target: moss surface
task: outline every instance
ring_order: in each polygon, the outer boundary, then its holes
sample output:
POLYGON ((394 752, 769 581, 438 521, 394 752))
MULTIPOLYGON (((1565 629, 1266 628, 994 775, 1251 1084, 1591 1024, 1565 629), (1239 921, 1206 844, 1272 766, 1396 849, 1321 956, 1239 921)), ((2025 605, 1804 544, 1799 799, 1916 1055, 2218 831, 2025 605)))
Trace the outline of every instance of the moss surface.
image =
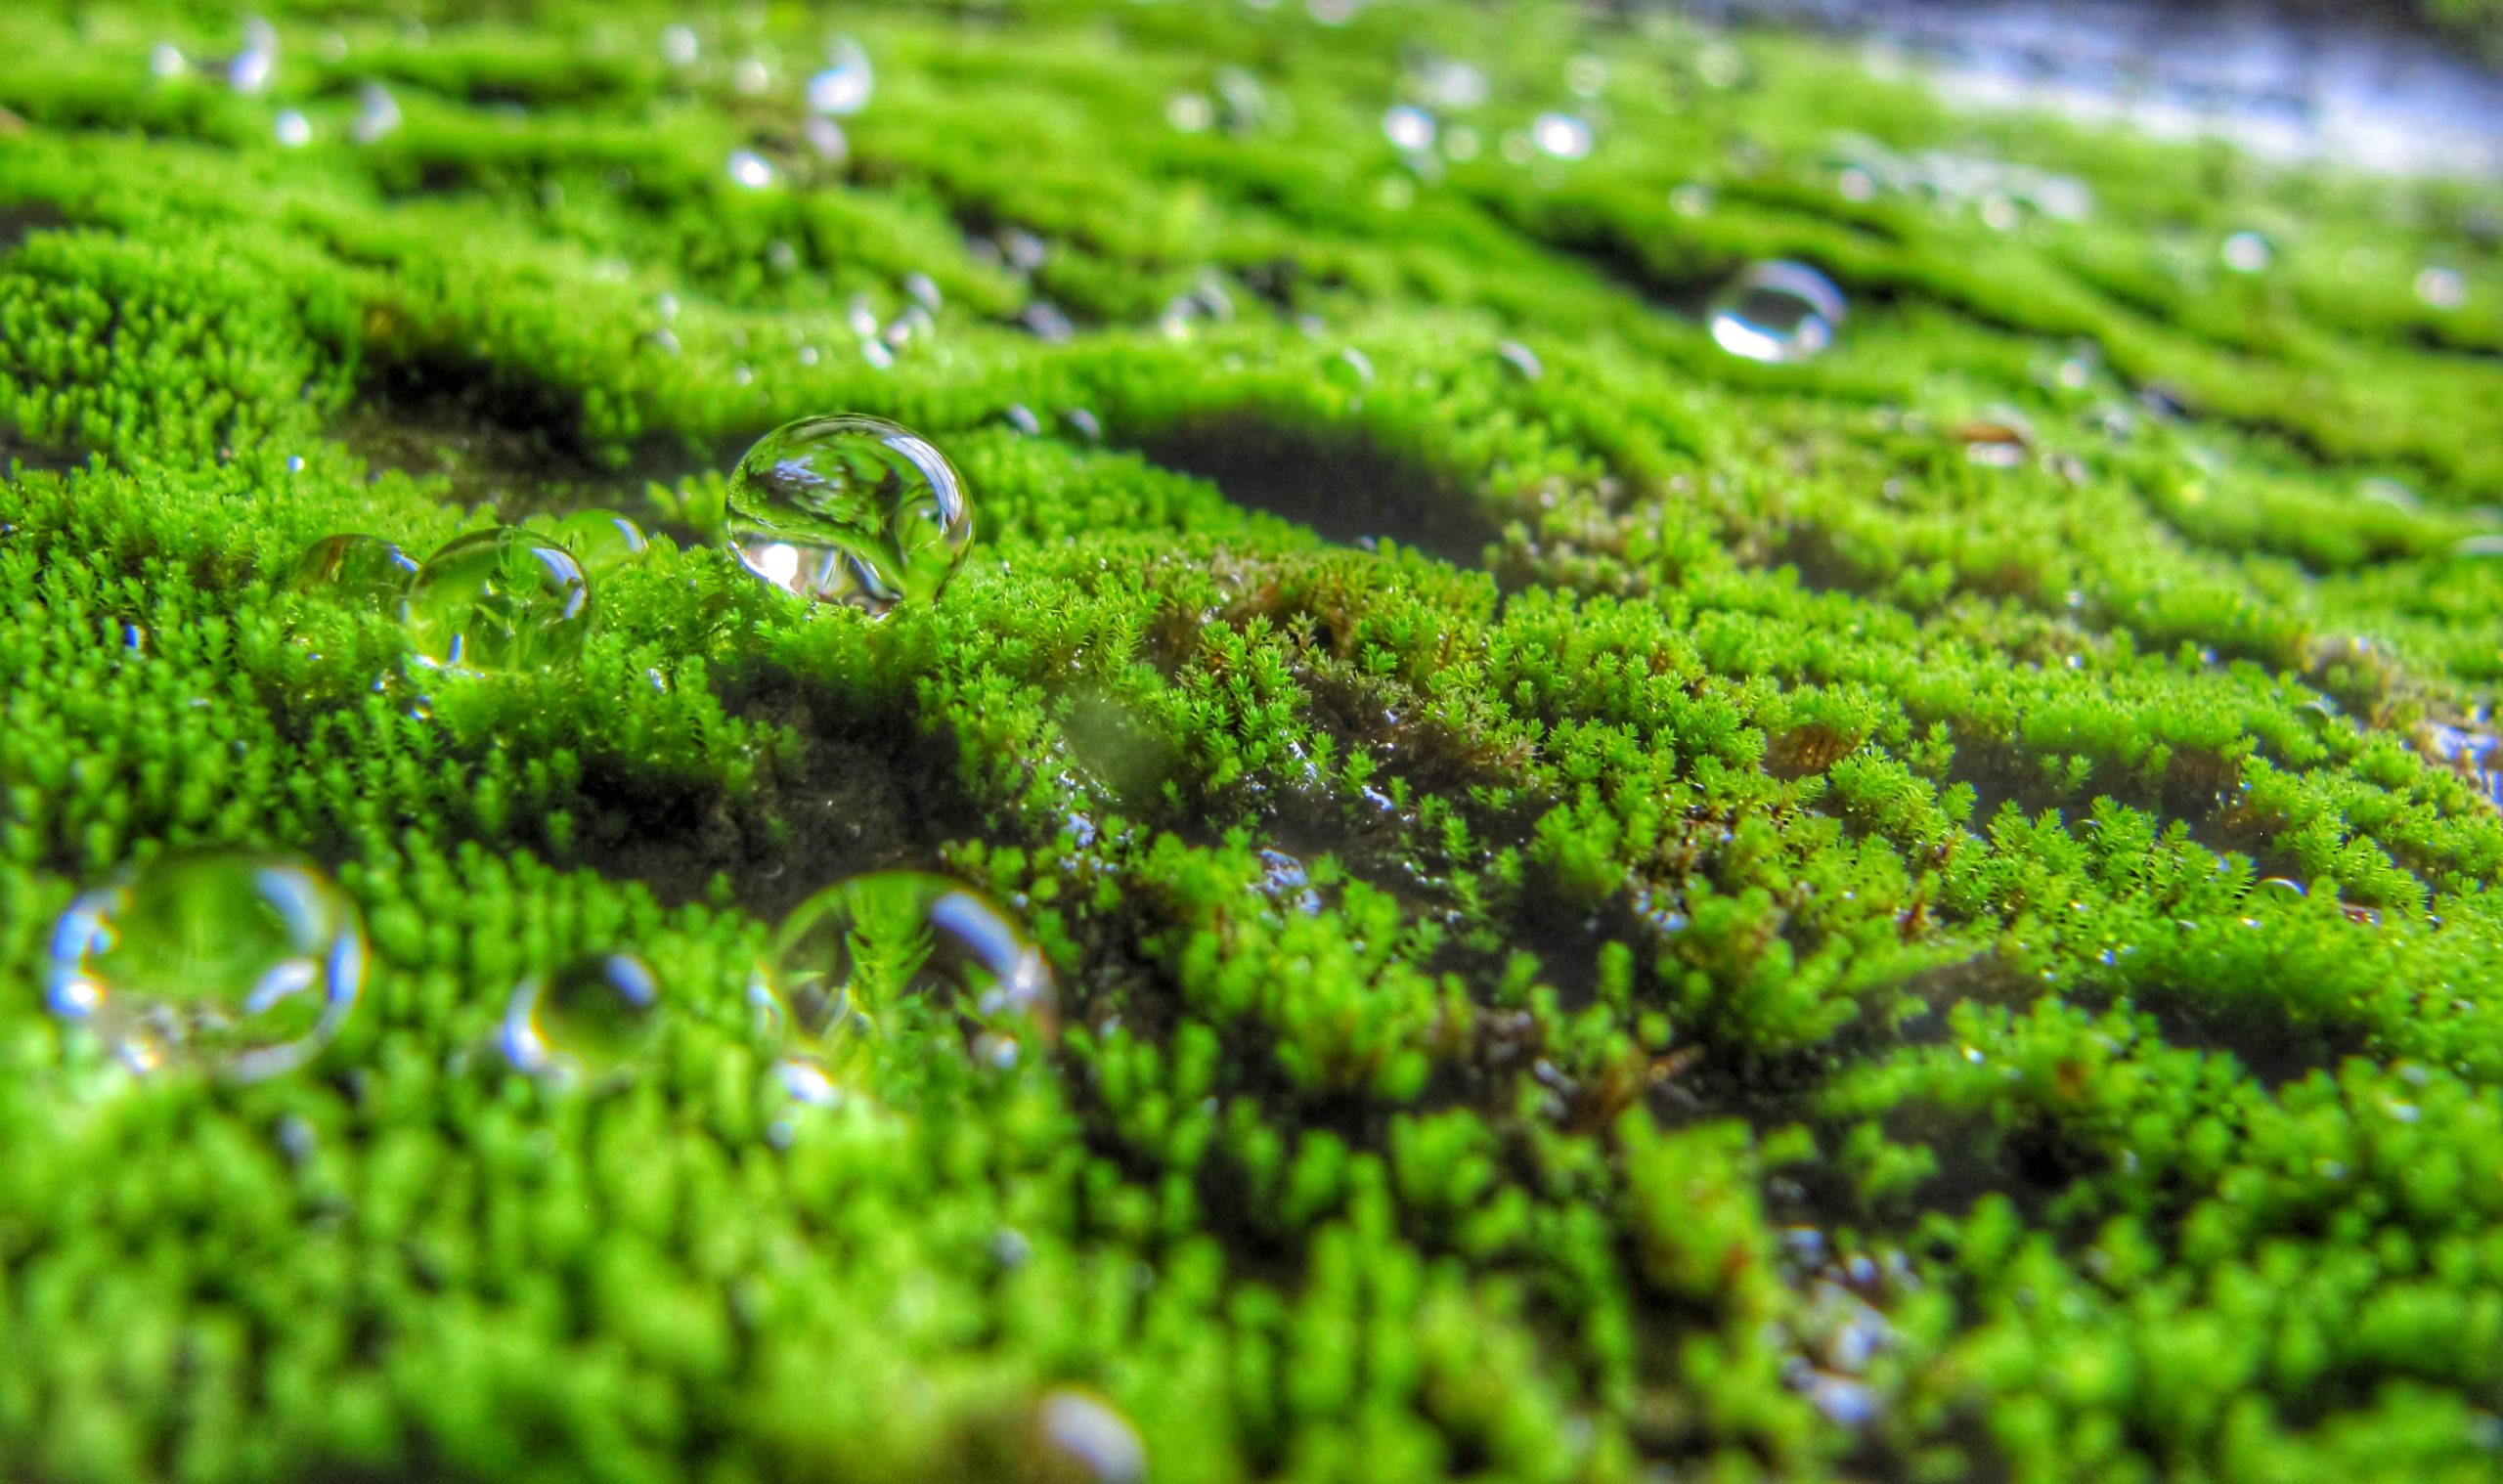
POLYGON ((1294 6, 1053 3, 678 16, 603 5, 285 15, 269 92, 150 67, 158 44, 220 60, 242 32, 204 6, 0 5, 0 1476, 40 1481, 1033 1478, 1037 1398, 1082 1386, 1133 1419, 1160 1479, 2491 1479, 2503 1465, 2503 770, 2486 720, 2503 665, 2503 274, 2495 192, 2272 174, 2229 155, 1955 115, 1830 52, 1537 8, 1370 6, 1328 27, 1294 6), (347 1034, 312 1069, 254 1086, 123 1075, 41 1009, 49 925, 81 886, 174 844, 279 844, 320 858, 364 907, 376 964, 347 1034), (1033 929, 1064 985, 1058 1053, 987 1075, 936 1016, 892 1026, 840 1108, 770 1138, 741 996, 781 911, 869 866, 938 869, 982 885, 1033 929), (703 542, 736 451, 783 418, 837 409, 894 415, 941 443, 972 482, 983 545, 935 609, 800 616, 703 542), (280 590, 308 542, 365 530, 419 550, 494 517, 534 520, 615 503, 667 534, 597 591, 602 626, 576 673, 434 685, 408 677, 390 622, 280 590), (661 974, 664 1046, 625 1090, 560 1097, 505 1069, 490 1040, 515 980, 575 952, 627 947, 661 974), (1819 263, 1853 296, 1837 349, 1795 368, 1734 360, 1695 313, 1736 267, 1774 255, 1819 263), (1380 123, 1440 55, 1487 68, 1473 158, 1403 165, 1380 123), (2059 171, 2092 193, 2085 215, 1884 188, 1932 148, 2059 171), (810 143, 799 97, 837 23, 878 68, 840 163, 810 143), (884 368, 863 357, 855 310, 894 323, 917 273, 942 303, 884 368), (1587 160, 1538 156, 1523 131, 1566 108, 1598 126, 1587 160), (1967 446, 2010 408, 2034 439, 1997 463, 1967 446), (2263 272, 2229 272, 2218 244, 2245 230, 2274 243, 2263 272), (396 99, 398 129, 356 142, 367 81, 396 99), (2419 296, 2427 268, 2460 276, 2456 308, 2419 296))

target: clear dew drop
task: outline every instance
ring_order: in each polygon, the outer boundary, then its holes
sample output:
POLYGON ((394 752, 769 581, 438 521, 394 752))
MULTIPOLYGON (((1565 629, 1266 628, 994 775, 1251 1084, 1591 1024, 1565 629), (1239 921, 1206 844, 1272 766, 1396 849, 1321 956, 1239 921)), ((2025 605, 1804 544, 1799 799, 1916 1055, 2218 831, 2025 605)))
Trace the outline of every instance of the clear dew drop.
POLYGON ((312 124, 305 114, 296 109, 285 109, 276 115, 274 122, 274 136, 280 147, 292 149, 307 146, 313 138, 312 124))
POLYGON ((1437 135, 1437 126, 1434 117, 1423 109, 1409 105, 1396 105, 1387 109, 1383 116, 1383 129, 1386 139, 1395 149, 1407 153, 1418 153, 1432 149, 1437 135))
POLYGON ((997 907, 970 889, 944 877, 915 872, 881 872, 857 877, 812 896, 792 911, 776 937, 773 980, 796 1027, 829 1047, 874 1033, 879 1021, 903 997, 943 996, 952 1005, 973 1055, 988 1067, 1011 1067, 1029 1042, 1049 1045, 1057 1035, 1056 990, 1040 952, 997 907))
POLYGON ((1547 112, 1537 116, 1531 127, 1531 141, 1539 152, 1555 159, 1577 160, 1586 157, 1594 147, 1594 135, 1590 125, 1578 116, 1558 112, 1547 112))
POLYGON ((1761 363, 1803 362, 1826 349, 1847 313, 1846 301, 1840 289, 1820 271, 1796 262, 1778 260, 1753 265, 1715 297, 1707 320, 1714 341, 1731 354, 1761 363))
POLYGON ((48 1001, 56 1016, 88 1026, 129 1069, 144 1073, 191 1064, 237 1081, 254 1081, 302 1066, 332 1040, 360 995, 368 955, 356 904, 313 866, 294 857, 235 851, 197 851, 165 855, 77 898, 55 927, 48 1001))
POLYGON ((2219 246, 2219 256, 2225 267, 2240 274, 2258 274, 2269 268, 2274 260, 2275 250, 2268 239, 2257 232, 2243 231, 2228 236, 2219 246))
POLYGON ((1372 385, 1376 374, 1371 360, 1355 347, 1344 347, 1325 361, 1322 370, 1325 382, 1340 390, 1352 394, 1359 394, 1372 385))
POLYGON ((169 42, 158 42, 151 49, 150 67, 152 75, 160 80, 170 81, 188 75, 191 64, 179 47, 169 42))
POLYGON ((1210 128, 1215 120, 1215 106, 1207 96, 1197 93, 1176 94, 1167 102, 1165 114, 1168 124, 1177 131, 1187 133, 1201 133, 1210 128))
POLYGON ((648 544, 645 534, 632 519, 614 510, 602 507, 591 507, 569 514, 556 523, 552 535, 571 552, 586 575, 600 573, 638 559, 648 544))
POLYGON ((1542 379, 1544 372, 1543 363, 1532 349, 1518 341, 1505 340, 1498 343, 1496 350, 1497 357, 1514 374, 1523 381, 1534 382, 1542 379))
POLYGON ((250 16, 244 22, 244 45, 226 66, 229 87, 239 94, 257 95, 266 91, 274 78, 279 62, 281 42, 275 27, 264 17, 250 16))
POLYGON ((628 954, 594 954, 576 959, 551 973, 522 981, 510 1000, 500 1039, 508 1062, 518 1070, 568 1086, 609 1080, 629 1071, 650 1050, 659 1030, 659 982, 640 959, 628 954))
POLYGON ((971 508, 961 478, 941 451, 906 428, 874 416, 845 415, 804 418, 768 434, 745 454, 730 478, 725 538, 733 555, 766 582, 808 599, 848 604, 877 616, 903 602, 933 602, 963 560, 973 539, 971 508))
POLYGON ((726 170, 731 182, 745 190, 763 190, 775 185, 777 173, 773 165, 761 154, 752 150, 741 149, 733 152, 727 157, 726 170))
POLYGON ((829 47, 829 65, 812 77, 807 90, 808 107, 816 113, 840 117, 854 115, 866 109, 874 90, 874 68, 864 49, 849 36, 837 38, 829 47))
POLYGON ((1141 1484, 1148 1476, 1146 1450, 1133 1424, 1105 1399, 1076 1387, 1056 1387, 1041 1396, 1034 1415, 1032 1447, 1035 1454, 1028 1476, 1067 1484, 1141 1484))
POLYGON ((562 546, 516 528, 497 528, 457 538, 428 557, 410 582, 401 611, 417 660, 426 666, 454 671, 547 670, 574 662, 592 624, 591 587, 580 562, 562 546))
POLYGON ((2427 307, 2445 312, 2460 309, 2466 302, 2466 284, 2461 275, 2450 268, 2429 267, 2419 272, 2413 283, 2414 295, 2427 307))
POLYGON ((315 542, 298 557, 285 586, 290 592, 327 595, 349 606, 386 611, 397 606, 418 569, 417 564, 393 543, 369 535, 343 532, 315 542))
POLYGON ((359 110, 350 125, 350 135, 357 144, 370 146, 400 129, 403 122, 402 112, 393 94, 379 82, 366 82, 359 91, 359 110))
POLYGON ((690 26, 681 23, 674 23, 664 28, 660 37, 660 49, 663 59, 674 66, 683 67, 691 65, 696 62, 700 53, 700 39, 690 26))

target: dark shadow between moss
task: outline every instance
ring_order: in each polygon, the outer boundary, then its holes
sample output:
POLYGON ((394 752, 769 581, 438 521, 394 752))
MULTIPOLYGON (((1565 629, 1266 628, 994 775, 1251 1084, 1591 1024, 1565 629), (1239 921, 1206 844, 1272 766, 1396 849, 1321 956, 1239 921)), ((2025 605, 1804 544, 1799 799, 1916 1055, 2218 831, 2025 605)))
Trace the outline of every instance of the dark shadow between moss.
POLYGON ((1382 449, 1362 433, 1288 427, 1252 415, 1236 414, 1179 424, 1144 441, 1141 452, 1158 463, 1212 482, 1230 502, 1302 525, 1335 544, 1360 546, 1384 538, 1458 566, 1484 567, 1488 548, 1500 540, 1501 530, 1468 491, 1382 449))

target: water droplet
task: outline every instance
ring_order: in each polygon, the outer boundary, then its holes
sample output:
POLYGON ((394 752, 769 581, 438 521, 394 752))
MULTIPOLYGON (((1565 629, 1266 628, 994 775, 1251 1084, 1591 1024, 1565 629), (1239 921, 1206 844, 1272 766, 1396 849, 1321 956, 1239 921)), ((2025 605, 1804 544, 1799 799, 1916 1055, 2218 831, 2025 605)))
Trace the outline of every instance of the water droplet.
POLYGON ((1359 394, 1374 382, 1375 371, 1368 357, 1355 347, 1344 347, 1323 363, 1323 377, 1328 384, 1352 394, 1359 394))
POLYGON ((866 415, 832 415, 796 420, 762 439, 742 458, 730 480, 726 541, 742 564, 775 586, 810 599, 842 602, 881 615, 902 601, 933 601, 961 562, 974 537, 970 506, 958 472, 933 445, 899 424, 866 415))
POLYGON ((1087 442, 1101 442, 1104 430, 1099 419, 1091 411, 1083 408, 1075 408, 1065 412, 1062 416, 1072 429, 1087 442))
POLYGON ((1054 344, 1066 342, 1076 334, 1076 327, 1065 312, 1049 301, 1035 300, 1025 306, 1017 318, 1020 325, 1038 339, 1054 344))
POLYGON ((1542 379, 1544 372, 1543 363, 1533 350, 1516 340, 1500 341, 1496 349, 1497 355, 1521 380, 1534 382, 1542 379))
POLYGON ((1446 109, 1465 110, 1484 105, 1489 93, 1488 80, 1481 69, 1466 62, 1445 58, 1430 58, 1420 65, 1415 72, 1418 90, 1431 103, 1446 109))
POLYGON ((1847 311, 1843 294, 1823 274, 1802 263, 1778 260, 1752 265, 1715 298, 1708 322, 1715 341, 1732 354, 1766 364, 1808 360, 1827 347, 1847 311))
POLYGON ((184 53, 171 42, 159 42, 151 50, 150 68, 152 75, 161 80, 173 80, 189 72, 190 65, 184 53))
POLYGON ((1140 1484, 1148 1476, 1145 1447, 1128 1419, 1102 1398, 1074 1387, 1057 1387, 1045 1394, 1036 1407, 1034 1447, 1038 1456, 1030 1473, 1036 1478, 1071 1484, 1140 1484))
POLYGON ((727 173, 734 184, 749 190, 761 190, 773 186, 777 173, 770 162, 754 151, 742 149, 732 152, 727 158, 727 173))
POLYGON ((1167 103, 1165 113, 1171 127, 1186 134, 1204 132, 1213 125, 1215 118, 1214 105, 1204 95, 1193 92, 1174 95, 1167 103))
POLYGON ((421 565, 409 586, 402 609, 417 660, 424 665, 458 671, 543 670, 571 662, 579 653, 591 625, 591 589, 580 563, 563 547, 521 529, 500 528, 468 534, 445 545, 421 565))
POLYGON ((227 65, 229 87, 241 94, 257 95, 267 90, 275 74, 281 48, 280 38, 274 26, 262 17, 250 16, 244 22, 245 44, 227 65))
POLYGON ((1577 116, 1559 112, 1547 112, 1537 116, 1532 125, 1531 138, 1537 150, 1554 158, 1571 160, 1583 158, 1592 152, 1594 137, 1590 125, 1577 116))
POLYGON ((418 569, 417 564, 393 543, 368 535, 349 533, 329 536, 314 543, 298 558, 288 578, 285 589, 300 593, 323 593, 351 606, 381 610, 397 606, 418 569))
POLYGON ((754 97, 764 94, 771 84, 771 69, 764 60, 754 57, 740 59, 732 70, 732 85, 734 90, 744 96, 754 97))
POLYGON ((1048 258, 1048 245, 1038 235, 1014 226, 1000 229, 994 239, 1006 263, 1018 272, 1030 274, 1039 270, 1048 258))
POLYGON ((310 120, 300 110, 286 109, 277 114, 274 121, 274 133, 278 144, 284 148, 300 148, 309 144, 314 136, 310 120))
POLYGON ((362 85, 359 94, 359 111, 350 126, 351 137, 360 145, 372 145, 400 128, 403 121, 402 113, 393 94, 380 83, 370 81, 362 85))
POLYGON ((1021 1041, 1032 1036, 1047 1046, 1057 1034, 1057 1008, 1053 981, 1038 949, 990 901, 945 877, 912 872, 882 872, 861 876, 813 895, 789 914, 776 938, 775 981, 800 1029, 828 1041, 870 1032, 900 996, 941 994, 949 998, 974 1053, 989 1065, 1014 1064, 1021 1041))
POLYGON ((1717 203, 1717 193, 1708 185, 1690 182, 1673 188, 1669 195, 1669 202, 1673 211, 1683 217, 1697 218, 1709 214, 1717 203))
POLYGON ((533 976, 515 988, 502 1030, 501 1047, 515 1069, 567 1085, 609 1079, 628 1069, 650 1048, 659 1028, 658 981, 638 958, 624 954, 596 954, 580 958, 546 976, 533 976))
POLYGON ((632 561, 638 557, 648 545, 645 535, 632 519, 605 507, 591 507, 568 514, 555 525, 553 535, 574 556, 585 573, 595 574, 632 561))
POLYGON ((2266 270, 2273 261, 2274 249, 2267 238, 2256 232, 2242 231, 2231 235, 2224 240, 2219 250, 2220 259, 2228 269, 2241 274, 2256 274, 2266 270))
POLYGON ((2467 537, 2457 542, 2452 548, 2453 555, 2467 557, 2503 557, 2503 535, 2486 534, 2467 537))
POLYGON ((1011 404, 1003 412, 1002 416, 1007 423, 1024 437, 1040 437, 1043 430, 1036 415, 1029 408, 1022 404, 1011 404))
POLYGON ((819 159, 830 166, 839 167, 848 160, 849 153, 848 137, 842 127, 833 118, 821 115, 812 115, 802 126, 803 139, 819 159))
POLYGON ((1383 117, 1383 128, 1385 136, 1393 147, 1403 152, 1414 153, 1432 149, 1438 128, 1432 115, 1418 108, 1406 105, 1397 105, 1387 109, 1383 117))
POLYGON ((924 273, 913 272, 905 275, 901 281, 905 293, 928 313, 935 315, 943 308, 944 296, 937 283, 924 273))
POLYGON ((867 55, 858 42, 848 36, 837 38, 829 48, 829 65, 812 78, 807 89, 808 108, 818 113, 837 116, 852 116, 866 108, 874 92, 874 69, 867 55))
POLYGON ((133 1070, 145 1072, 192 1062, 238 1081, 256 1080, 302 1066, 333 1038, 361 992, 366 963, 365 940, 356 905, 317 869, 290 856, 202 850, 163 856, 77 898, 56 927, 48 1000, 55 1015, 89 1026, 133 1070))
POLYGON ((1848 166, 1839 171, 1836 178, 1836 191, 1844 199, 1857 203, 1864 203, 1873 200, 1879 193, 1879 182, 1869 171, 1859 166, 1848 166))
POLYGON ((666 26, 661 33, 659 46, 664 60, 673 65, 682 67, 692 65, 697 60, 700 53, 700 43, 696 32, 688 25, 679 23, 666 26))
POLYGON ((2428 307, 2443 311, 2457 310, 2464 305, 2466 298, 2466 285, 2461 274, 2448 268, 2429 267, 2418 273, 2413 284, 2416 297, 2428 307))

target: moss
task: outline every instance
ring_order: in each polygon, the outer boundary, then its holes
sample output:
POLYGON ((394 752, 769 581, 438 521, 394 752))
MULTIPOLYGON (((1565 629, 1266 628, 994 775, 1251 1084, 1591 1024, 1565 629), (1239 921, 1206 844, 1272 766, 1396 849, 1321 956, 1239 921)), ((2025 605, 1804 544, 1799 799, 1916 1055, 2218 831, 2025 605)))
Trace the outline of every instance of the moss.
POLYGON ((0 15, 0 1473, 32 1478, 1034 1478, 1039 1400, 1082 1386, 1135 1420, 1160 1479, 2483 1479, 2503 1443, 2503 754, 2497 753, 2503 290, 2491 188, 2279 173, 2231 155, 1945 110, 1808 41, 1708 39, 1672 18, 1375 4, 1329 27, 1292 6, 1034 4, 846 12, 878 75, 839 163, 807 143, 797 90, 827 41, 814 15, 578 6, 271 9, 284 50, 267 97, 150 68, 158 42, 216 60, 241 33, 192 8, 32 3, 0 15), (131 1082, 41 1011, 47 928, 78 889, 128 861, 199 841, 282 845, 319 857, 363 906, 375 956, 366 1002, 318 1065, 276 1083, 131 1082), (1068 1031, 1052 1055, 982 1073, 943 1014, 901 1013, 822 1115, 776 1122, 743 997, 781 910, 851 871, 944 869, 1004 902, 1051 958, 1068 1031), (882 620, 793 613, 708 546, 730 458, 779 420, 837 408, 898 417, 940 442, 969 477, 984 540, 941 604, 882 620), (599 629, 572 673, 432 683, 380 617, 282 589, 304 545, 360 530, 418 551, 493 518, 542 523, 587 502, 626 507, 661 534, 598 587, 599 629), (663 1046, 626 1090, 562 1097, 505 1071, 492 1038, 513 983, 578 953, 630 947, 666 985, 663 1046), (1853 299, 1837 347, 1791 368, 1730 359, 1695 319, 1730 271, 1766 255, 1816 261, 1853 299), (1936 149, 2028 162, 2086 189, 2082 217, 1835 190, 1835 162, 1936 149), (1485 66, 1477 153, 1416 173, 1379 127, 1432 54, 1485 66), (1535 112, 1568 106, 1600 125, 1590 159, 1511 158, 1535 112), (365 144, 349 132, 367 80, 391 89, 401 126, 365 144), (2228 273, 2218 243, 2249 228, 2276 243, 2267 273, 2228 273), (872 359, 924 275, 934 320, 872 359), (2022 430, 2012 467, 1971 457, 1981 427, 2022 430), (1604 63, 1599 97, 1565 104, 1568 59, 1604 63), (2424 266, 2462 275, 2457 308, 2417 297, 2424 266), (1208 129, 1167 124, 1177 94, 1208 99, 1208 129), (738 148, 774 165, 763 190, 726 173, 738 148))

